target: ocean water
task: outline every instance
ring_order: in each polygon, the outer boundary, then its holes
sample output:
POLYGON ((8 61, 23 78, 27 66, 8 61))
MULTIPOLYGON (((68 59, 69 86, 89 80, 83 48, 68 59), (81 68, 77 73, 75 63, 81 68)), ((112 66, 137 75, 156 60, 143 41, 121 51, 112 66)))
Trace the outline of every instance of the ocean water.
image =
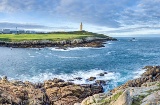
POLYGON ((130 79, 137 78, 144 72, 143 67, 147 65, 160 65, 160 38, 138 38, 134 41, 130 41, 131 38, 118 38, 119 41, 112 41, 106 43, 104 48, 70 48, 66 50, 51 48, 47 48, 37 49, 29 48, 25 49, 19 48, 12 48, 0 47, 0 76, 7 75, 10 80, 14 79, 15 80, 30 81, 35 83, 38 82, 43 82, 43 81, 55 78, 60 78, 66 80, 73 79, 77 77, 82 77, 82 80, 76 80, 72 82, 80 84, 90 83, 94 83, 94 81, 90 82, 86 80, 88 78, 92 76, 96 77, 98 81, 99 80, 106 80, 108 84, 104 86, 106 91, 111 89, 122 84, 130 79), (103 76, 99 76, 99 74, 104 72, 109 72, 103 76))

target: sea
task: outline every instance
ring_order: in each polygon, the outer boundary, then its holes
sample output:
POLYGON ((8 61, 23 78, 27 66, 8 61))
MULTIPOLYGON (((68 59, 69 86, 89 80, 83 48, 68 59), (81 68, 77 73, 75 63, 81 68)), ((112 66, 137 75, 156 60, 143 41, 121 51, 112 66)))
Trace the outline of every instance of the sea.
POLYGON ((118 38, 117 37, 118 41, 110 41, 106 42, 105 47, 99 48, 79 48, 81 47, 73 48, 68 48, 67 50, 52 48, 40 48, 42 49, 34 48, 14 48, 0 47, 0 77, 7 76, 9 80, 14 80, 29 81, 35 83, 55 78, 59 78, 66 81, 70 80, 74 80, 73 83, 80 84, 91 84, 95 82, 86 80, 90 77, 96 77, 96 80, 105 80, 107 84, 103 86, 106 92, 122 84, 131 79, 138 78, 145 71, 142 67, 149 65, 160 65, 160 38, 137 38, 133 40, 130 38, 118 38), (99 74, 106 72, 108 73, 103 76, 99 76, 99 74), (81 77, 81 80, 75 80, 76 77, 81 77))

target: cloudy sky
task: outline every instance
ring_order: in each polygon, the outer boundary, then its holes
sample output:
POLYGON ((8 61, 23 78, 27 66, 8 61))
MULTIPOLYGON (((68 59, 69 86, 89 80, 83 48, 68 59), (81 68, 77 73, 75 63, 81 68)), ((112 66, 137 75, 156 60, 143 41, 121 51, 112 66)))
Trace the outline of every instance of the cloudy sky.
POLYGON ((48 31, 64 31, 79 30, 79 25, 82 21, 84 25, 84 30, 96 32, 100 33, 104 33, 111 36, 160 36, 160 0, 0 0, 0 29, 7 28, 13 28, 17 27, 20 29, 38 30, 39 31, 43 30, 48 31))

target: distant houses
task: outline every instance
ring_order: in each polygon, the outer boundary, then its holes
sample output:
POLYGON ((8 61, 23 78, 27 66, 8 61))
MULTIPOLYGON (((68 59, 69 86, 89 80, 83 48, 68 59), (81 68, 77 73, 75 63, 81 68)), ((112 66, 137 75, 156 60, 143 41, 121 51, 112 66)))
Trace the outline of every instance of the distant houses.
POLYGON ((0 34, 35 34, 36 32, 37 31, 24 30, 16 30, 6 29, 2 29, 1 31, 0 29, 0 34))
POLYGON ((11 33, 10 29, 2 29, 2 33, 6 34, 10 34, 11 33))

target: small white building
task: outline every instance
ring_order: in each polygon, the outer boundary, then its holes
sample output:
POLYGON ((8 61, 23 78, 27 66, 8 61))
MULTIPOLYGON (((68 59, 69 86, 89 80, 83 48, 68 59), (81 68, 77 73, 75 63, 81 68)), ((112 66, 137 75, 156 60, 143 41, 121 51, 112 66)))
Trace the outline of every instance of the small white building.
POLYGON ((10 34, 11 33, 10 29, 3 29, 2 32, 4 34, 10 34))

